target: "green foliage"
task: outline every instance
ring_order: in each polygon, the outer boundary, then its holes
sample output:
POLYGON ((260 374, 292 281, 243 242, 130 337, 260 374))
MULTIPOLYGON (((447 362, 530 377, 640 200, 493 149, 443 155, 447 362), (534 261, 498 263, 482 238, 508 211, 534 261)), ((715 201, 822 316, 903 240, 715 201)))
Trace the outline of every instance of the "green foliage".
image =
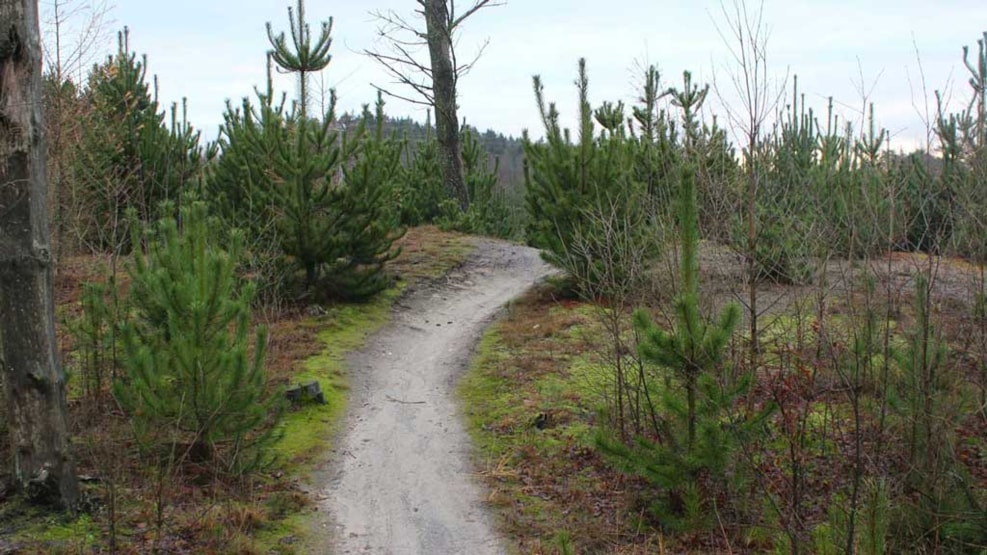
POLYGON ((246 99, 236 109, 228 102, 216 147, 221 154, 207 175, 205 194, 214 213, 223 223, 223 229, 242 229, 245 237, 244 270, 253 277, 258 289, 259 300, 266 304, 272 304, 289 295, 289 290, 292 265, 284 261, 280 243, 277 205, 272 191, 273 185, 269 169, 274 166, 277 155, 276 146, 288 141, 288 129, 284 124, 284 101, 276 105, 267 101, 268 97, 261 97, 258 110, 246 99))
MULTIPOLYGON (((241 285, 235 273, 241 246, 239 234, 234 234, 229 252, 222 251, 212 242, 205 203, 188 200, 180 210, 181 229, 173 217, 159 220, 148 238, 146 255, 136 252, 128 269, 131 281, 126 301, 130 312, 121 329, 126 377, 114 383, 114 395, 131 416, 140 439, 150 448, 172 448, 172 456, 200 462, 213 460, 218 453, 229 471, 244 471, 263 461, 272 437, 271 419, 277 416, 278 395, 267 392, 264 367, 267 337, 264 327, 257 328, 252 346, 249 339, 250 304, 255 288, 250 284, 241 285)), ((170 213, 174 208, 167 206, 162 209, 170 213)))
MULTIPOLYGON (((228 106, 219 143, 222 153, 209 180, 209 192, 227 223, 243 222, 250 235, 252 269, 260 269, 261 277, 272 279, 265 285, 277 295, 294 276, 283 274, 283 266, 294 267, 304 274, 304 288, 293 297, 329 297, 364 300, 389 286, 384 266, 398 254, 393 244, 402 235, 397 214, 391 205, 400 171, 401 143, 392 136, 385 136, 380 123, 372 137, 366 134, 367 122, 372 119, 367 110, 355 129, 346 129, 335 116, 336 95, 332 93, 326 113, 318 120, 306 117, 304 109, 287 112, 284 100, 275 104, 269 78, 267 94, 258 94, 258 109, 246 100, 238 110, 228 106)), ((286 71, 308 72, 281 54, 272 57, 286 71)), ((300 50, 293 55, 315 65, 311 55, 300 50)), ((383 102, 378 98, 376 121, 383 122, 383 102)), ((284 47, 283 35, 280 42, 272 35, 272 45, 284 47)), ((303 40, 298 49, 311 47, 303 40)))
POLYGON ((987 220, 982 216, 987 210, 987 188, 982 186, 987 179, 987 32, 978 41, 977 53, 971 59, 969 47, 964 47, 964 63, 969 73, 969 84, 972 92, 970 104, 959 120, 959 139, 966 179, 959 184, 955 200, 956 216, 955 240, 958 251, 982 264, 987 263, 987 243, 982 239, 987 233, 987 220))
MULTIPOLYGON (((387 288, 391 282, 385 271, 385 264, 399 255, 401 251, 393 245, 405 232, 398 225, 398 215, 389 203, 400 174, 400 160, 402 145, 394 136, 384 136, 382 124, 378 123, 373 134, 365 141, 360 155, 353 164, 342 168, 344 185, 336 191, 334 209, 340 216, 336 230, 338 234, 337 255, 327 264, 326 281, 330 292, 338 297, 354 300, 364 300, 387 288)), ((376 122, 383 122, 383 100, 379 93, 376 110, 376 122)))
POLYGON ((580 60, 578 81, 580 125, 576 143, 571 142, 569 129, 561 129, 558 110, 553 103, 546 107, 540 78, 534 78, 535 95, 545 129, 545 140, 537 143, 525 135, 524 144, 527 165, 525 175, 528 218, 527 236, 529 243, 544 250, 544 259, 568 272, 580 284, 588 284, 592 290, 600 286, 602 272, 599 265, 605 256, 612 267, 624 268, 619 258, 629 252, 576 252, 577 239, 584 245, 607 244, 606 240, 592 240, 603 234, 638 238, 637 250, 653 249, 652 230, 645 226, 621 226, 615 229, 602 229, 594 224, 604 220, 597 215, 615 212, 627 215, 625 222, 651 221, 652 204, 648 199, 648 187, 659 188, 656 162, 638 162, 638 142, 648 139, 635 138, 626 130, 623 104, 604 103, 594 111, 589 104, 585 60, 580 60), (602 127, 598 135, 595 130, 594 119, 602 127))
POLYGON ((635 139, 634 171, 636 180, 644 184, 648 198, 653 200, 658 206, 670 206, 677 193, 672 188, 677 182, 676 170, 678 161, 677 132, 674 121, 669 121, 666 111, 659 108, 659 101, 669 93, 660 89, 660 75, 656 67, 651 66, 646 69, 644 83, 638 105, 631 108, 633 120, 630 131, 635 139))
POLYGON ((860 533, 859 549, 862 555, 881 555, 887 552, 887 541, 890 528, 890 488, 888 482, 883 477, 871 481, 865 491, 866 496, 862 516, 862 525, 860 533))
POLYGON ((845 145, 841 138, 832 133, 828 135, 821 134, 813 112, 805 107, 804 99, 798 95, 797 79, 792 102, 775 135, 769 139, 760 154, 761 158, 753 161, 759 181, 755 196, 754 216, 757 233, 753 244, 749 244, 747 216, 734 218, 733 243, 754 260, 754 280, 798 284, 809 282, 814 271, 808 260, 821 246, 830 246, 830 237, 825 238, 823 222, 844 221, 843 215, 834 216, 832 206, 844 197, 831 194, 838 186, 838 164, 834 161, 841 155, 831 152, 828 158, 822 149, 837 150, 845 145), (828 188, 829 194, 818 194, 828 188))
POLYGON ((929 280, 920 273, 915 283, 914 322, 908 335, 907 345, 895 353, 897 362, 902 369, 902 376, 893 393, 898 415, 903 423, 903 437, 907 451, 906 491, 910 494, 905 502, 896 503, 893 519, 893 536, 906 539, 913 545, 935 550, 946 549, 950 552, 964 552, 964 546, 983 544, 987 536, 987 508, 982 494, 978 495, 976 483, 963 463, 955 458, 956 427, 967 410, 956 396, 955 377, 947 360, 948 348, 934 328, 929 280))
POLYGON ((80 139, 74 148, 71 176, 80 192, 79 208, 84 215, 82 227, 78 232, 82 243, 101 250, 126 248, 130 236, 124 215, 128 209, 134 208, 141 222, 150 222, 160 217, 159 206, 165 200, 179 201, 182 193, 200 172, 211 152, 203 152, 199 147, 199 134, 185 121, 183 105, 181 116, 176 105, 172 107, 169 125, 146 81, 146 59, 139 61, 134 53, 128 52, 128 36, 126 30, 120 35, 118 53, 92 71, 84 98, 89 104, 80 127, 82 131, 80 139))
POLYGON ((342 160, 351 160, 355 155, 364 129, 357 130, 358 135, 349 141, 331 126, 333 119, 330 113, 321 124, 292 118, 282 122, 288 133, 275 135, 275 140, 285 138, 284 142, 276 145, 278 155, 271 170, 272 182, 270 188, 278 214, 279 236, 284 254, 293 259, 304 272, 306 285, 311 288, 317 284, 326 264, 337 260, 340 237, 337 231, 339 225, 346 215, 337 209, 334 202, 338 196, 338 180, 342 160))
MULTIPOLYGON (((405 141, 405 156, 407 161, 403 174, 396 191, 397 205, 400 212, 400 220, 403 225, 414 226, 438 221, 443 212, 442 203, 447 197, 442 176, 442 165, 437 142, 431 132, 431 124, 427 121, 423 141, 416 143, 405 141)), ((460 210, 456 204, 456 211, 460 210)))
POLYGON ((96 282, 83 283, 80 301, 82 312, 78 319, 69 323, 69 328, 74 340, 75 355, 72 366, 82 383, 83 394, 94 402, 98 403, 109 377, 105 374, 108 368, 115 380, 118 362, 115 358, 116 325, 120 312, 120 300, 114 276, 110 275, 106 283, 96 282))
POLYGON ((504 192, 498 188, 499 158, 491 168, 488 155, 483 149, 477 136, 472 130, 464 126, 461 132, 465 179, 470 201, 470 205, 466 212, 459 210, 458 204, 451 198, 439 205, 443 215, 439 223, 442 229, 452 229, 468 233, 510 238, 515 236, 521 231, 515 227, 517 223, 511 212, 504 192))
MULTIPOLYGON (((759 234, 753 253, 755 264, 755 280, 791 284, 803 284, 812 280, 813 268, 809 260, 811 253, 811 246, 807 240, 808 230, 804 220, 796 216, 762 205, 757 205, 756 210, 759 234)), ((740 244, 744 242, 746 231, 738 219, 733 240, 740 244)))
POLYGON ((299 94, 298 105, 302 121, 307 119, 307 109, 309 101, 307 77, 311 73, 321 71, 327 67, 331 60, 329 52, 331 45, 332 19, 322 23, 318 39, 313 43, 310 29, 305 17, 304 0, 297 0, 297 19, 291 7, 288 8, 291 39, 291 45, 287 40, 284 32, 275 35, 270 21, 266 25, 268 39, 272 47, 270 54, 276 64, 286 72, 299 74, 299 94))
POLYGON ((624 468, 641 475, 667 492, 656 508, 661 518, 679 527, 693 530, 705 528, 705 517, 715 493, 701 489, 711 481, 721 480, 737 441, 740 423, 731 420, 733 402, 750 387, 749 375, 728 386, 721 372, 727 345, 740 317, 739 307, 733 304, 727 306, 716 323, 707 322, 700 312, 698 293, 698 221, 694 170, 687 165, 682 171, 680 186, 679 220, 682 240, 681 251, 682 290, 675 304, 675 327, 669 332, 656 325, 644 310, 635 313, 635 326, 642 339, 639 347, 642 358, 659 369, 647 385, 657 426, 652 437, 639 437, 631 447, 601 431, 597 444, 624 468))

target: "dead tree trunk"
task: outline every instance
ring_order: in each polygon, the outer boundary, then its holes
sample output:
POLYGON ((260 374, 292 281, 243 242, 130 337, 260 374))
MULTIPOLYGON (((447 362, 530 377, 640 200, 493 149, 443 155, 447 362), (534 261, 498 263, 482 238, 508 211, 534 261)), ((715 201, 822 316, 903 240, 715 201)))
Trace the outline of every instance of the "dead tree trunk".
POLYGON ((457 199, 462 210, 466 211, 469 206, 469 199, 462 160, 456 94, 457 71, 452 58, 452 23, 449 13, 446 0, 426 0, 423 4, 426 23, 426 35, 429 53, 432 78, 432 89, 436 120, 436 137, 443 155, 444 180, 449 197, 457 199))
POLYGON ((70 508, 75 505, 78 495, 77 483, 68 447, 64 376, 57 357, 55 336, 47 184, 45 171, 44 130, 41 109, 41 58, 37 1, 31 0, 0 0, 0 373, 3 377, 15 483, 31 500, 70 508))

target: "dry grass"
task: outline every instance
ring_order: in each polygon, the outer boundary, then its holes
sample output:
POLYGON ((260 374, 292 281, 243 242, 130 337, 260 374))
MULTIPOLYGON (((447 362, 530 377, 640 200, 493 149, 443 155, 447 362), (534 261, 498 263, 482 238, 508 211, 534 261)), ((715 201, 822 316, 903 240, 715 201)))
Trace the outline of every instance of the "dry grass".
MULTIPOLYGON (((127 415, 117 407, 107 387, 99 399, 84 398, 77 392, 70 395, 70 423, 79 475, 89 477, 83 487, 89 513, 77 520, 49 516, 0 497, 0 554, 12 549, 19 553, 102 552, 110 550, 111 537, 117 553, 146 553, 153 549, 165 553, 295 553, 296 520, 310 502, 290 472, 312 456, 312 452, 292 456, 259 474, 243 478, 226 477, 215 469, 186 463, 162 475, 142 460, 127 415), (158 530, 157 500, 164 509, 158 530)), ((327 348, 320 337, 327 327, 352 337, 362 337, 363 331, 343 329, 349 325, 365 325, 377 319, 358 319, 333 322, 331 318, 309 316, 307 307, 290 307, 275 314, 257 310, 254 321, 270 329, 266 366, 270 387, 280 387, 305 370, 306 362, 327 348)), ((403 285, 440 277, 461 263, 471 251, 470 239, 460 234, 442 232, 433 227, 413 228, 401 240, 402 253, 390 266, 403 285)), ((84 282, 104 280, 111 262, 105 256, 72 256, 59 261, 55 284, 59 344, 67 369, 72 370, 75 346, 66 325, 81 316, 80 298, 84 282)), ((363 307, 324 307, 330 313, 358 314, 363 307)), ((6 465, 6 433, 0 437, 0 464, 6 465)), ((118 281, 126 281, 123 263, 118 265, 118 281)), ((399 297, 394 292, 384 295, 386 305, 399 297)), ((366 310, 390 310, 386 307, 367 305, 366 310)), ((77 388, 70 380, 70 391, 77 388)))
MULTIPOLYGON (((503 528, 519 553, 561 553, 564 544, 577 553, 757 553, 776 548, 783 521, 754 526, 746 519, 764 513, 766 491, 782 501, 790 492, 784 440, 779 436, 749 456, 756 476, 746 484, 746 508, 722 506, 710 531, 662 537, 660 520, 648 510, 648 499, 660 494, 643 481, 620 473, 596 451, 593 438, 598 402, 582 371, 596 360, 605 340, 588 304, 557 298, 550 287, 542 287, 514 303, 505 318, 491 330, 462 389, 472 433, 481 450, 482 475, 491 491, 490 502, 497 510, 503 528)), ((831 333, 845 333, 848 319, 862 309, 861 276, 873 275, 878 302, 890 296, 899 335, 910 326, 916 272, 932 267, 936 269, 932 292, 936 322, 950 348, 950 372, 960 377, 958 399, 976 395, 983 355, 972 342, 975 324, 970 305, 976 268, 961 260, 898 253, 865 264, 836 261, 827 264, 827 318, 833 318, 831 333)), ((749 403, 756 407, 780 395, 806 395, 793 400, 818 408, 824 432, 802 456, 807 478, 801 486, 808 531, 828 518, 827 508, 847 490, 854 444, 845 387, 823 360, 814 360, 821 370, 811 379, 793 376, 775 367, 775 355, 767 353, 749 403)), ((792 312, 809 310, 800 324, 811 330, 819 287, 763 284, 758 292, 768 308, 764 316, 768 326, 766 349, 786 348, 795 332, 792 312)), ((707 244, 702 248, 703 294, 710 310, 743 294, 743 264, 730 252, 707 244)), ((955 431, 958 458, 980 492, 987 491, 987 422, 982 409, 965 414, 955 431)), ((908 464, 900 455, 904 447, 887 433, 879 439, 873 418, 862 422, 863 450, 874 453, 876 441, 883 441, 884 458, 865 461, 867 475, 898 475, 908 464)), ((667 295, 649 301, 657 306, 668 301, 675 281, 665 276, 659 288, 667 295)), ((865 384, 866 403, 875 403, 876 384, 865 384)), ((809 345, 803 356, 807 364, 815 358, 809 345)), ((738 347, 742 353, 743 333, 740 329, 738 347)), ((782 425, 777 414, 771 425, 782 425)))
POLYGON ((539 287, 513 303, 506 317, 495 325, 485 341, 470 376, 461 387, 473 435, 481 448, 481 473, 490 490, 489 502, 498 512, 503 530, 515 540, 515 548, 522 553, 558 553, 562 542, 568 541, 581 553, 652 553, 658 538, 645 522, 640 493, 645 486, 639 479, 616 472, 593 447, 591 429, 596 417, 592 404, 592 392, 584 388, 580 376, 570 372, 574 362, 590 354, 586 337, 595 324, 584 303, 556 298, 550 286, 539 287))

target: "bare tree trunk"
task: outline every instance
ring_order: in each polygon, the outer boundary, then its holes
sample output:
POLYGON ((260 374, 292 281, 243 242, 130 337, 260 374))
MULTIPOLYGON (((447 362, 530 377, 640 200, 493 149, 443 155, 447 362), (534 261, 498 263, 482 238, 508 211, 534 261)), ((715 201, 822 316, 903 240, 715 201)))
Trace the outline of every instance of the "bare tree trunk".
POLYGON ((31 0, 0 0, 0 107, 0 319, 0 373, 3 377, 13 460, 13 477, 16 485, 35 501, 73 508, 78 496, 77 483, 68 447, 64 375, 58 362, 55 339, 47 184, 45 171, 44 130, 41 109, 41 57, 37 1, 31 0))
POLYGON ((446 0, 425 0, 423 4, 426 22, 426 33, 431 65, 432 83, 436 121, 436 137, 443 155, 443 177, 449 196, 457 199, 463 212, 468 208, 470 199, 466 188, 460 141, 460 133, 457 111, 456 88, 457 73, 452 57, 452 25, 446 0))

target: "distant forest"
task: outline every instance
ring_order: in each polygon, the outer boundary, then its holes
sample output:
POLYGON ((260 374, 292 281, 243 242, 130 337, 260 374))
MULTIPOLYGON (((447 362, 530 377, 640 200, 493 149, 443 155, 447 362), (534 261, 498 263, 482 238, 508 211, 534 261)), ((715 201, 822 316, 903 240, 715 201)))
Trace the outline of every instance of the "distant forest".
MULTIPOLYGON (((524 153, 521 139, 505 135, 491 129, 482 132, 478 129, 467 124, 466 128, 478 138, 484 150, 491 157, 491 163, 499 162, 497 175, 500 186, 507 191, 519 191, 523 185, 523 165, 524 153)), ((417 149, 417 145, 434 136, 434 125, 428 119, 424 124, 409 117, 397 118, 385 116, 384 129, 385 134, 396 133, 398 137, 407 140, 408 148, 404 154, 406 163, 407 158, 413 156, 417 149)), ((339 118, 342 123, 359 121, 362 116, 358 114, 346 113, 339 118)), ((371 114, 368 121, 374 122, 375 117, 371 114)))

